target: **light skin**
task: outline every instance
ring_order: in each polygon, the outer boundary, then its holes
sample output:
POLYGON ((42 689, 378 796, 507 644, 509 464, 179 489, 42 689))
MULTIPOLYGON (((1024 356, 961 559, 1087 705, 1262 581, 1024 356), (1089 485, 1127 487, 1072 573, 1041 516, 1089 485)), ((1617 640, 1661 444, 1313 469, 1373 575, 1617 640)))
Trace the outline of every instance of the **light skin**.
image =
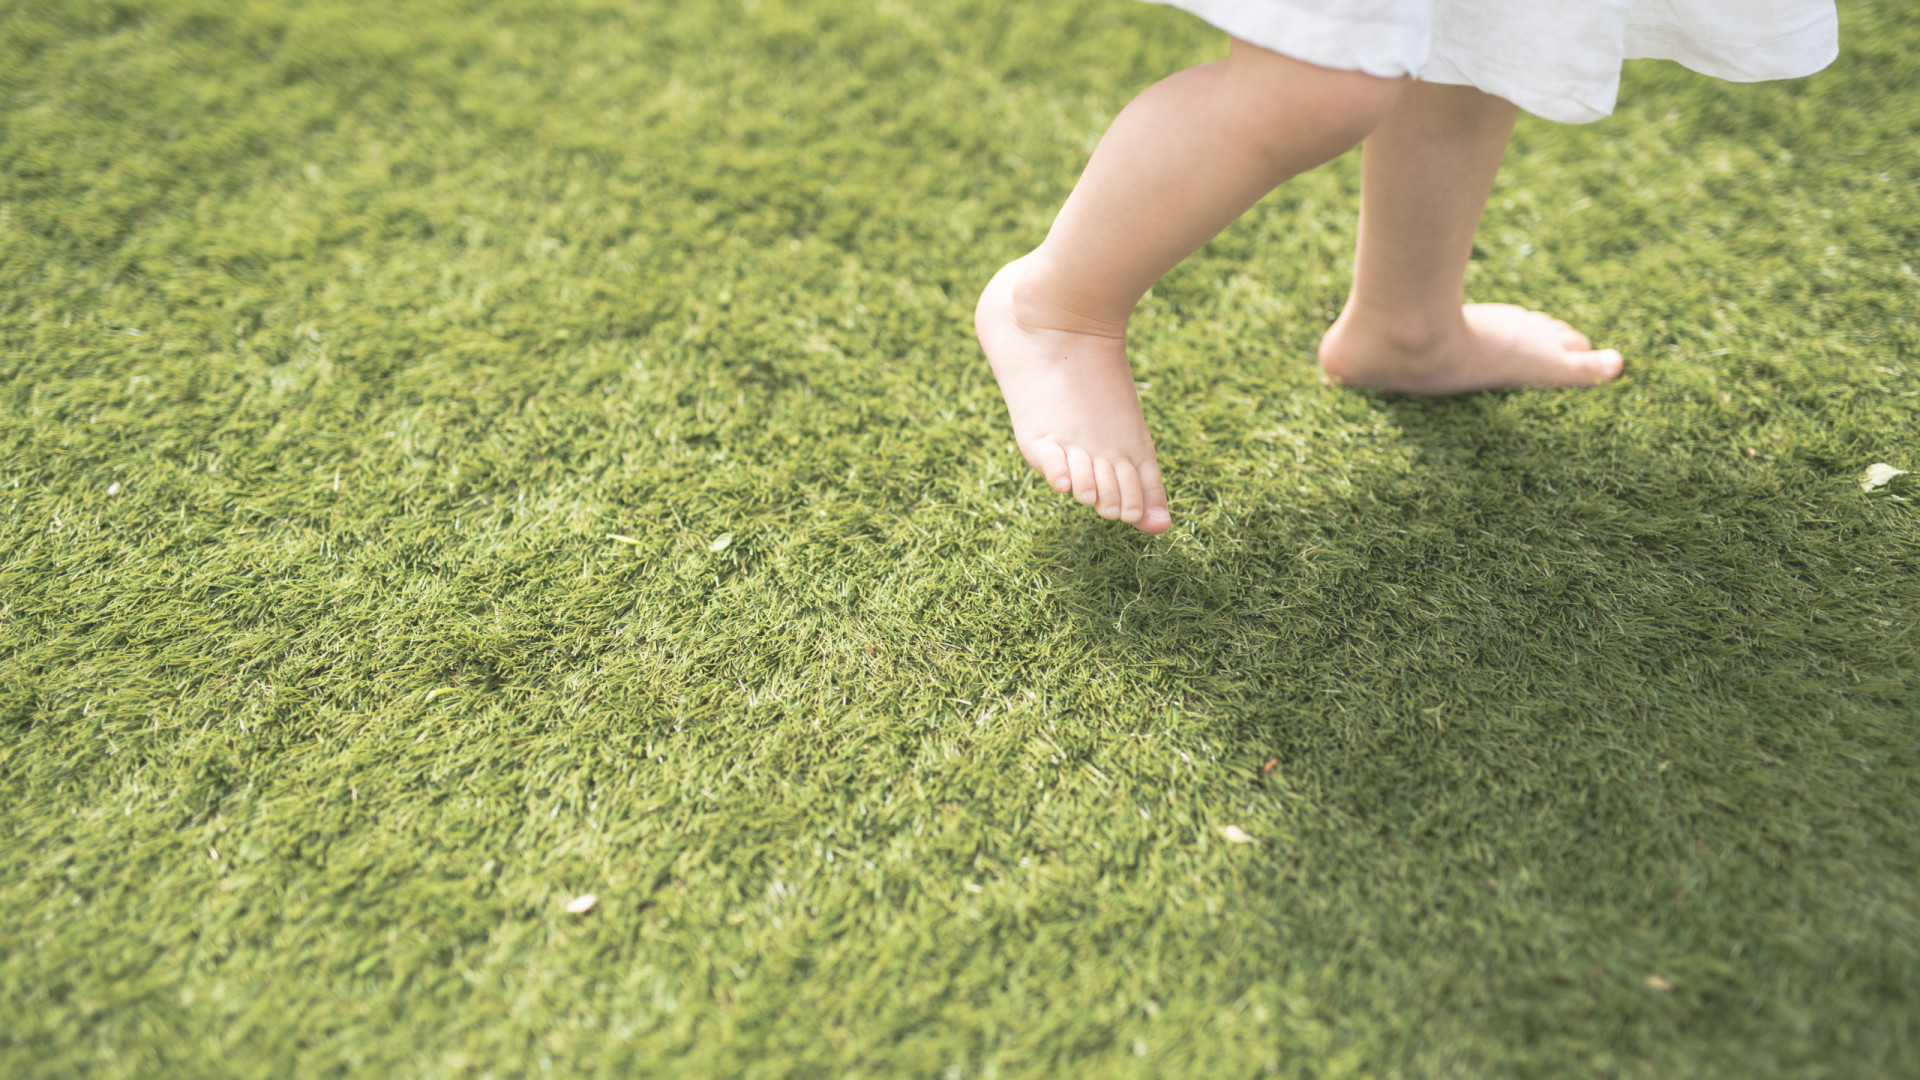
POLYGON ((1463 284, 1473 236, 1514 120, 1514 106, 1476 90, 1320 68, 1235 40, 1226 59, 1177 73, 1145 90, 1116 117, 1039 249, 1005 266, 986 287, 976 311, 976 330, 1006 400, 1020 452, 1056 489, 1148 534, 1172 527, 1165 491, 1126 357, 1125 328, 1135 305, 1153 283, 1287 178, 1328 161, 1365 139, 1360 237, 1353 295, 1321 346, 1319 362, 1331 382, 1412 393, 1447 394, 1499 387, 1589 385, 1618 375, 1621 360, 1552 317, 1508 305, 1463 305, 1463 284))

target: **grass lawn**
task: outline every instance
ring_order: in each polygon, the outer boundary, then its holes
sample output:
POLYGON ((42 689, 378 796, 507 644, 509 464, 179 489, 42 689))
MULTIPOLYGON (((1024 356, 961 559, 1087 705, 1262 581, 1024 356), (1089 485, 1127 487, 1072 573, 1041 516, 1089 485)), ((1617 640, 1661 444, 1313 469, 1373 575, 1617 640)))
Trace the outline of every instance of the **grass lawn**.
POLYGON ((1546 307, 1628 355, 1626 377, 1601 389, 1424 401, 1320 387, 1310 357, 1351 271, 1357 156, 1288 184, 1158 286, 1137 318, 1134 355, 1174 501, 1175 531, 1149 539, 1056 496, 1019 461, 969 319, 979 285, 1039 238, 1113 112, 1153 78, 1223 52, 1223 38, 1178 11, 1118 0, 894 2, 19 0, 0 9, 0 1064, 7 1077, 521 1076, 1160 1077, 1914 1077, 1920 1066, 1920 482, 1862 488, 1869 465, 1920 470, 1920 13, 1904 0, 1843 4, 1844 57, 1812 80, 1736 87, 1655 62, 1629 64, 1617 116, 1579 128, 1523 118, 1477 246, 1470 295, 1546 307))

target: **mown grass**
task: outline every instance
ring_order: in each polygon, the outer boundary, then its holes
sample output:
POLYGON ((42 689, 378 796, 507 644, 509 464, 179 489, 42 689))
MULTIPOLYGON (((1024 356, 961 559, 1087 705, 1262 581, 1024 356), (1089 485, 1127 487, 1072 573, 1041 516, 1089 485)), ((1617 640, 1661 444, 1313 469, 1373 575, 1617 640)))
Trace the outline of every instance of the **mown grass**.
POLYGON ((1860 490, 1870 463, 1919 470, 1920 20, 1904 3, 1848 4, 1842 61, 1806 82, 1730 87, 1660 64, 1631 64, 1619 115, 1578 129, 1524 119, 1480 238, 1470 291, 1560 312, 1631 358, 1617 385, 1428 402, 1322 389, 1308 359, 1348 274, 1357 170, 1351 157, 1287 186, 1155 289, 1137 324, 1136 359, 1175 498, 1176 531, 1153 541, 1053 497, 1020 464, 968 327, 972 298, 993 267, 1037 240, 1111 113, 1149 80, 1220 51, 1218 36, 1176 11, 1106 0, 1038 4, 266 2, 25 0, 0 13, 0 1005, 0 1070, 11 1076, 521 1075, 948 1076, 1907 1076, 1920 1074, 1920 782, 1915 484, 1860 490))

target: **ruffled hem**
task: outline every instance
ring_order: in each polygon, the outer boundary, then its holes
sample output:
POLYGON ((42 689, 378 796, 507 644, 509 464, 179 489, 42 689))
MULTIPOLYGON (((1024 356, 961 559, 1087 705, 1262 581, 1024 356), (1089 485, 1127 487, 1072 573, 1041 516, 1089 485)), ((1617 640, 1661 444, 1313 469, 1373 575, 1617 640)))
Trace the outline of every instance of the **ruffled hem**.
POLYGON ((1523 0, 1149 0, 1181 8, 1235 37, 1311 64, 1387 77, 1411 76, 1436 83, 1471 86, 1509 100, 1534 115, 1561 122, 1584 123, 1608 116, 1616 105, 1622 60, 1642 58, 1669 59, 1710 77, 1742 82, 1805 77, 1829 65, 1838 55, 1838 18, 1828 0, 1615 0, 1571 8, 1554 8, 1523 0))
POLYGON ((1278 0, 1249 3, 1244 0, 1146 0, 1184 9, 1232 36, 1314 65, 1390 78, 1416 74, 1426 62, 1431 37, 1425 26, 1409 26, 1402 20, 1360 18, 1278 0))

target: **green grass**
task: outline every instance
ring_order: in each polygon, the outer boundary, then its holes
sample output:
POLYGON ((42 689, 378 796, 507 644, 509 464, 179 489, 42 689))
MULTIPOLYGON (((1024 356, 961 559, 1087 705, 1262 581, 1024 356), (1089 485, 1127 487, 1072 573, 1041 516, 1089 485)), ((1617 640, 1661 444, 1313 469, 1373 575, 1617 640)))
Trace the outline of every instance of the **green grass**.
POLYGON ((1550 308, 1628 354, 1628 375, 1606 388, 1426 402, 1320 388, 1309 359, 1349 274, 1357 169, 1351 156, 1285 187, 1157 287, 1138 318, 1135 354, 1174 498, 1175 532, 1150 540, 1055 497, 1019 461, 969 326, 973 296, 994 267, 1037 241, 1107 119, 1146 82, 1222 51, 1220 37, 1177 11, 1118 1, 921 4, 28 0, 0 11, 0 1072, 12 1077, 441 1076, 1895 1077, 1920 1075, 1920 483, 1861 490, 1871 463, 1920 470, 1920 14, 1897 0, 1846 5, 1842 61, 1807 81, 1733 87, 1663 64, 1630 64, 1618 115, 1583 128, 1523 119, 1479 242, 1470 293, 1550 308))

